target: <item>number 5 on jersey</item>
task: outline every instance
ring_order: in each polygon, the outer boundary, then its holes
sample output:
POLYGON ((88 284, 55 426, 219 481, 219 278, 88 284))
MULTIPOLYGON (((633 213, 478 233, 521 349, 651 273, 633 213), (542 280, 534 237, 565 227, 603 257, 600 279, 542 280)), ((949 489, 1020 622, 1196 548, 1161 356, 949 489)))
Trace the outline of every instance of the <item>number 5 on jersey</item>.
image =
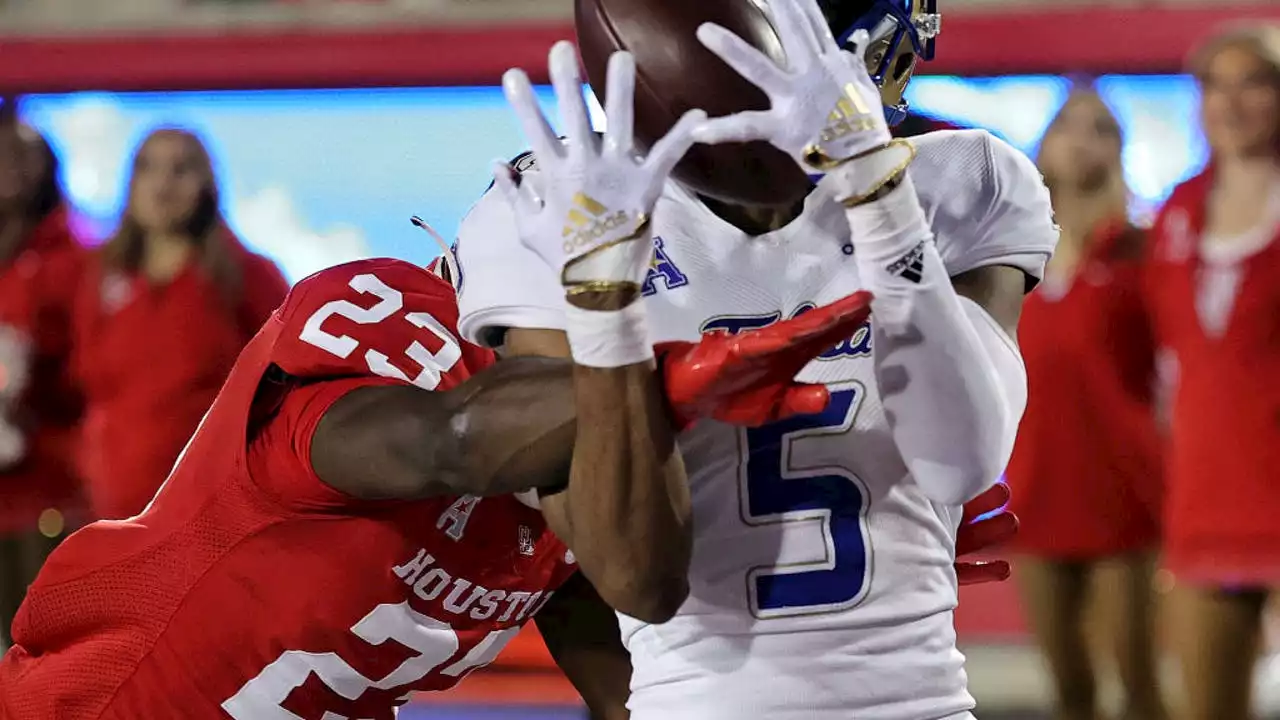
MULTIPOLYGON (((336 300, 326 303, 307 319, 299 339, 345 360, 359 348, 359 342, 350 336, 333 334, 323 329, 325 321, 336 315, 361 325, 369 325, 383 322, 402 310, 404 305, 403 294, 387 285, 373 274, 365 273, 352 278, 348 285, 361 294, 373 296, 378 301, 367 309, 345 300, 336 300)), ((364 358, 370 371, 381 376, 409 382, 425 390, 434 390, 440 383, 442 374, 450 370, 462 357, 460 343, 443 325, 427 312, 412 312, 403 315, 403 319, 416 327, 429 331, 443 342, 443 347, 436 353, 429 352, 421 343, 414 341, 402 353, 422 368, 413 379, 391 363, 388 355, 370 347, 364 351, 364 358)))
POLYGON ((867 595, 871 566, 870 542, 866 524, 868 494, 862 482, 848 467, 805 464, 794 448, 796 443, 821 436, 849 433, 866 392, 862 385, 832 389, 829 407, 821 413, 799 416, 758 428, 744 430, 746 440, 741 489, 744 520, 751 525, 815 523, 821 530, 825 554, 820 560, 757 566, 748 572, 747 583, 751 609, 756 618, 773 618, 836 612, 854 607, 867 595))

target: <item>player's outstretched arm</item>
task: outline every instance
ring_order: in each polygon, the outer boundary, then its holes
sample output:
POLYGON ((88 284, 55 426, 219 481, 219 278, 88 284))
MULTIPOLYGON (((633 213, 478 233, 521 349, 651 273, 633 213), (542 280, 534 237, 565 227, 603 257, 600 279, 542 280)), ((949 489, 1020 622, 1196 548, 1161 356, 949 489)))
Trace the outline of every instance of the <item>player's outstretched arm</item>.
MULTIPOLYGON (((659 378, 650 361, 612 369, 575 365, 573 391, 578 417, 573 438, 568 441, 572 457, 566 490, 541 497, 541 508, 550 526, 574 551, 579 565, 611 607, 651 623, 669 620, 688 594, 687 572, 692 549, 691 506, 682 460, 678 453, 659 378)), ((569 342, 562 332, 509 330, 506 342, 507 357, 497 365, 532 359, 521 355, 570 358, 569 342)))
POLYGON ((573 376, 569 361, 523 357, 482 371, 451 391, 431 392, 409 385, 366 386, 354 390, 339 398, 322 416, 311 440, 311 466, 322 481, 346 494, 365 499, 408 499, 455 495, 489 496, 563 485, 567 477, 574 433, 573 376))
POLYGON ((621 641, 616 615, 581 573, 566 582, 538 612, 535 621, 551 655, 586 703, 592 720, 627 720, 629 713, 626 706, 632 669, 629 655, 621 641))
MULTIPOLYGON (((520 241, 540 258, 545 267, 529 267, 529 273, 554 273, 564 295, 567 342, 552 350, 523 353, 571 357, 577 422, 567 493, 544 503, 544 511, 555 532, 574 549, 580 567, 612 607, 643 620, 661 622, 672 617, 688 593, 687 570, 691 551, 690 506, 686 479, 656 367, 640 293, 653 251, 648 222, 667 176, 692 143, 692 127, 705 115, 691 113, 641 157, 634 146, 632 108, 635 68, 631 56, 620 52, 610 61, 606 132, 599 138, 588 120, 577 58, 571 43, 561 42, 549 54, 550 75, 568 138, 561 142, 544 116, 526 74, 516 69, 504 75, 504 91, 543 170, 523 177, 503 162, 495 167, 495 187, 514 212, 520 241)), ((508 343, 508 351, 521 352, 517 344, 508 343)))
MULTIPOLYGON (((1015 268, 985 267, 952 284, 907 169, 916 155, 912 143, 890 137, 876 88, 862 61, 869 41, 866 31, 855 32, 853 52, 844 52, 832 37, 815 0, 780 0, 770 4, 789 63, 784 69, 724 28, 704 24, 697 36, 709 48, 769 96, 772 108, 712 119, 695 131, 701 142, 766 140, 788 153, 810 172, 828 172, 822 183, 845 208, 864 285, 874 293, 873 349, 877 382, 898 450, 923 491, 937 502, 959 506, 995 483, 1008 461, 1026 398, 1026 375, 1012 337, 1026 278, 1015 268)), ((975 207, 974 225, 983 220, 990 207, 975 207)))

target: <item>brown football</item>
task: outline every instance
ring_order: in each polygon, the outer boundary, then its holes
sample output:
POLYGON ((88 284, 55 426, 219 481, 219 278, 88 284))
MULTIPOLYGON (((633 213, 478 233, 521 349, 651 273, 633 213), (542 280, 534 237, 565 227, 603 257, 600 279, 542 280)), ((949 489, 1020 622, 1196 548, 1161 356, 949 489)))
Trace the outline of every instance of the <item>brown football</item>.
MULTIPOLYGON (((646 148, 667 132, 687 110, 701 108, 714 118, 741 111, 768 109, 768 100, 762 91, 741 77, 697 40, 695 30, 704 22, 716 22, 777 60, 783 56, 780 41, 763 9, 751 0, 575 0, 575 19, 579 49, 590 84, 602 103, 609 89, 605 85, 607 62, 613 51, 629 50, 636 60, 635 127, 638 144, 646 148)), ((675 178, 697 192, 730 203, 757 205, 789 205, 801 199, 811 187, 807 177, 790 157, 763 141, 743 144, 695 145, 675 170, 675 178)))

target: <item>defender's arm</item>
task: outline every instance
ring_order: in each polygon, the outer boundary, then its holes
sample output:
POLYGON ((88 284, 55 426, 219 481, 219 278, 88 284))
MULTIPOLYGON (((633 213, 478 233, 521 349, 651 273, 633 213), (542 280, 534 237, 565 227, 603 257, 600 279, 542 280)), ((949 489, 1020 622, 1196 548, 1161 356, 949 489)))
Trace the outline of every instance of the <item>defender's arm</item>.
MULTIPOLYGON (((649 223, 671 169, 692 143, 692 129, 706 114, 690 111, 642 156, 637 154, 631 131, 635 64, 629 53, 614 53, 609 62, 610 91, 605 106, 608 127, 601 142, 591 125, 582 95, 578 56, 569 42, 556 43, 549 56, 550 74, 568 139, 558 139, 540 108, 528 76, 517 69, 504 74, 504 91, 543 170, 522 175, 506 163, 495 168, 495 186, 512 222, 509 235, 539 258, 522 275, 540 275, 559 288, 552 290, 550 308, 563 319, 564 334, 558 355, 573 358, 573 394, 578 415, 567 493, 548 501, 544 510, 551 526, 574 550, 580 567, 608 602, 621 611, 651 622, 663 622, 674 614, 686 596, 689 555, 689 501, 683 464, 678 453, 646 325, 640 290, 654 250, 649 223)), ((506 343, 511 354, 522 354, 518 336, 506 343)), ((461 297, 469 293, 463 272, 461 297)), ((535 323, 524 327, 556 327, 535 323)))
POLYGON ((356 388, 339 398, 322 416, 310 441, 310 465, 324 483, 348 495, 368 499, 420 498, 441 495, 500 495, 534 488, 567 489, 544 497, 541 506, 550 526, 574 551, 579 563, 612 606, 639 619, 659 623, 672 616, 687 594, 687 570, 691 549, 690 506, 681 459, 676 451, 661 386, 651 362, 613 369, 573 367, 563 332, 510 331, 507 346, 512 355, 448 392, 430 392, 400 383, 356 388))
POLYGON ((535 488, 562 486, 568 474, 574 434, 573 373, 569 362, 542 358, 522 358, 496 364, 449 391, 431 392, 410 385, 392 384, 357 388, 339 398, 322 416, 310 442, 311 467, 324 483, 354 497, 370 499, 410 499, 441 495, 501 495, 535 488))
POLYGON ((629 713, 626 706, 632 669, 629 656, 620 639, 616 616, 584 576, 577 574, 559 589, 535 617, 538 628, 552 656, 587 704, 592 720, 627 720, 629 713))

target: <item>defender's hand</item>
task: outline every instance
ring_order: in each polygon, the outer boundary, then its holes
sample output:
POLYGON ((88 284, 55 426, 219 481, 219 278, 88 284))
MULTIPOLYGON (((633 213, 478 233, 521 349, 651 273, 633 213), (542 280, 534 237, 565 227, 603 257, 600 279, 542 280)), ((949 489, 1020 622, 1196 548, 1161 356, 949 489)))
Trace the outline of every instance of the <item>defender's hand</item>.
POLYGON ((652 246, 646 226, 669 173, 693 143, 692 130, 706 115, 698 111, 689 112, 642 158, 635 149, 633 132, 635 65, 631 54, 619 51, 610 58, 606 111, 607 127, 602 139, 592 130, 583 93, 577 57, 572 44, 562 40, 550 50, 550 76, 568 138, 560 141, 540 109, 528 76, 519 69, 508 70, 503 79, 504 91, 535 154, 540 171, 521 177, 506 163, 495 164, 495 184, 514 209, 522 241, 561 275, 563 284, 642 282, 651 259, 652 246))
POLYGON ((1009 487, 1003 483, 997 484, 965 505, 961 524, 957 533, 956 546, 957 561, 955 567, 959 584, 965 585, 1004 581, 1010 576, 1011 570, 1008 562, 1003 560, 985 561, 961 561, 961 557, 1007 542, 1017 535, 1019 521, 1016 515, 1004 509, 1011 497, 1009 487))
POLYGON ((765 328, 729 335, 706 335, 699 343, 677 342, 660 344, 656 350, 661 359, 666 391, 676 422, 681 429, 699 418, 711 418, 739 426, 758 426, 794 415, 822 412, 829 401, 829 393, 824 385, 800 383, 793 378, 813 359, 856 332, 869 316, 871 295, 861 291, 797 317, 765 328))

